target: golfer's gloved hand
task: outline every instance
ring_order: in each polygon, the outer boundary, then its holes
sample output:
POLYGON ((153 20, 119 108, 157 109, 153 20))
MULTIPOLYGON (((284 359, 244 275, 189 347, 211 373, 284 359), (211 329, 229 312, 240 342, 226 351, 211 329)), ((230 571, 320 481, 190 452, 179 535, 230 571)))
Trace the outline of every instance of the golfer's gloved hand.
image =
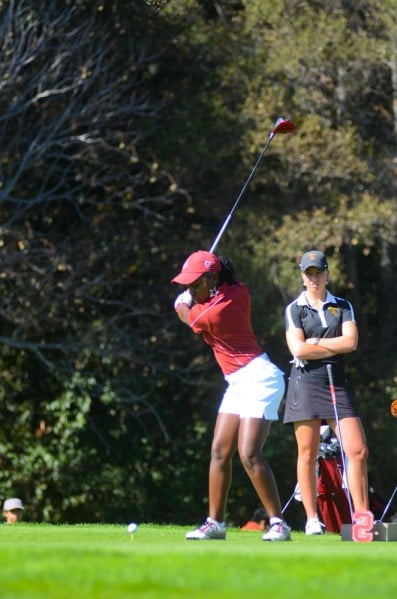
POLYGON ((176 299, 175 298, 174 307, 176 311, 178 307, 179 306, 183 304, 189 307, 190 307, 192 303, 192 297, 189 290, 185 290, 185 291, 178 295, 176 299))
POLYGON ((300 359, 296 357, 295 357, 289 362, 292 364, 297 368, 305 369, 304 368, 308 362, 308 361, 304 359, 300 359))

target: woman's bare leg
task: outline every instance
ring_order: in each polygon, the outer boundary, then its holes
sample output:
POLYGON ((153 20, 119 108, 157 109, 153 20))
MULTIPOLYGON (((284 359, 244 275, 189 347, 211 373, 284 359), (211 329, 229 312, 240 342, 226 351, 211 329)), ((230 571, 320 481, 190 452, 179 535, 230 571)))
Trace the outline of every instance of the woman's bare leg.
MULTIPOLYGON (((341 432, 343 449, 347 459, 347 480, 355 511, 365 511, 369 509, 368 490, 368 481, 367 466, 368 450, 365 435, 360 418, 356 417, 349 417, 347 418, 342 418, 339 423, 341 432)), ((331 421, 330 425, 338 437, 338 431, 336 425, 336 421, 331 421)))
POLYGON ((239 415, 219 413, 217 417, 213 438, 211 452, 211 458, 209 472, 209 517, 220 522, 224 521, 228 494, 230 488, 232 476, 232 459, 237 447, 237 441, 240 419, 239 415))
POLYGON ((246 418, 241 420, 239 429, 238 440, 238 448, 241 462, 270 518, 273 517, 278 517, 282 519, 280 499, 276 482, 272 470, 265 460, 262 454, 262 450, 270 430, 271 422, 257 418, 246 418))
POLYGON ((320 428, 321 422, 318 420, 309 420, 295 423, 295 434, 298 448, 297 471, 297 478, 301 496, 308 520, 317 516, 317 485, 316 462, 320 439, 320 428))

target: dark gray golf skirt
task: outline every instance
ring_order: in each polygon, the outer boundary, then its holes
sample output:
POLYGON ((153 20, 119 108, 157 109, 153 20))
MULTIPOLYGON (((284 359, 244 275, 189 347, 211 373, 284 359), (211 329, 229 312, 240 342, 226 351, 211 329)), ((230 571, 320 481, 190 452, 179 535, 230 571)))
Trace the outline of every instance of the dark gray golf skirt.
MULTIPOLYGON (((332 400, 328 377, 319 376, 315 376, 311 373, 302 372, 298 369, 292 368, 288 386, 283 422, 286 423, 315 419, 327 420, 331 419, 335 419, 335 412, 332 400)), ((335 385, 335 390, 337 414, 339 419, 358 416, 350 391, 346 383, 339 380, 335 385)))

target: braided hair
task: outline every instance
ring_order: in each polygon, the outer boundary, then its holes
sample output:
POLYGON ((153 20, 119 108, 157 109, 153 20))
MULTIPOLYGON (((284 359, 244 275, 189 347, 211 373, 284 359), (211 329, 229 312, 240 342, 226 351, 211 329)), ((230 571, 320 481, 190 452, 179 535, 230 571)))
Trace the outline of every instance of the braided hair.
POLYGON ((236 277, 234 266, 228 258, 223 256, 218 256, 221 263, 221 270, 219 273, 218 287, 219 286, 225 283, 232 285, 238 284, 238 280, 236 277))

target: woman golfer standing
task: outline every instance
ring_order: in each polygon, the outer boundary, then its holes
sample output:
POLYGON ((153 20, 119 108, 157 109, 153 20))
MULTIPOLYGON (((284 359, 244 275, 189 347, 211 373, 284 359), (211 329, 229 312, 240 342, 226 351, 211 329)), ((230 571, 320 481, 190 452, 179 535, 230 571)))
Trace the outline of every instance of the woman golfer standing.
POLYGON ((327 365, 331 365, 334 379, 338 419, 340 423, 341 443, 347 459, 347 480, 355 511, 368 511, 367 447, 363 428, 352 401, 345 374, 344 355, 357 350, 358 334, 352 306, 347 300, 332 295, 326 288, 328 281, 328 265, 325 255, 316 249, 303 254, 300 267, 304 290, 286 309, 286 340, 293 359, 284 415, 284 423, 293 423, 298 448, 297 477, 301 496, 307 518, 305 530, 307 535, 322 534, 322 524, 318 521, 316 504, 317 494, 317 481, 315 469, 320 440, 320 427, 324 419, 338 436, 337 423, 331 396, 327 365))
POLYGON ((174 306, 180 320, 191 328, 194 333, 201 334, 205 342, 209 344, 228 384, 219 408, 212 442, 209 475, 209 516, 204 524, 186 535, 186 539, 199 540, 226 539, 225 511, 232 475, 232 459, 237 449, 244 468, 269 516, 270 524, 269 530, 262 536, 264 541, 284 541, 290 539, 290 529, 282 518, 280 501, 277 486, 272 472, 262 455, 262 450, 270 430, 271 421, 278 420, 278 409, 284 394, 285 386, 283 374, 269 359, 258 344, 251 325, 251 303, 248 288, 236 279, 233 267, 229 261, 206 251, 197 251, 187 258, 180 273, 172 279, 173 283, 184 285, 188 288, 176 298, 174 306))

